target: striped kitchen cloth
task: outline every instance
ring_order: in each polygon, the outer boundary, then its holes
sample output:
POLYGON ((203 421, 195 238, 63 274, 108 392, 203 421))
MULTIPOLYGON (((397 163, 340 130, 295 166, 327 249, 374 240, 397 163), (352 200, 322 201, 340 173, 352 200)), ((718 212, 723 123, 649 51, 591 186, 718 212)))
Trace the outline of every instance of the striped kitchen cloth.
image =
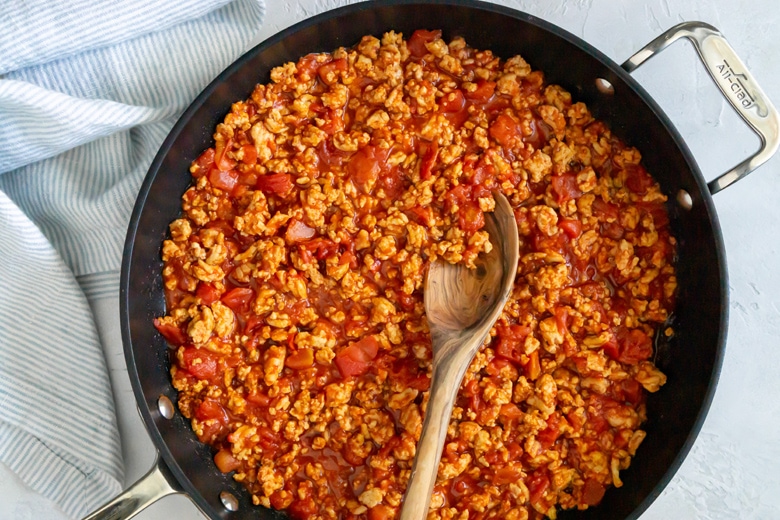
MULTIPOLYGON (((135 197, 152 158, 177 117, 205 85, 245 50, 259 29, 264 15, 263 0, 31 0, 5 3, 0 11, 0 461, 31 489, 49 499, 70 517, 80 517, 120 492, 123 481, 123 465, 110 382, 96 324, 79 280, 93 279, 96 273, 116 273, 120 267, 123 242, 135 197)), ((107 288, 118 298, 118 286, 107 288)))

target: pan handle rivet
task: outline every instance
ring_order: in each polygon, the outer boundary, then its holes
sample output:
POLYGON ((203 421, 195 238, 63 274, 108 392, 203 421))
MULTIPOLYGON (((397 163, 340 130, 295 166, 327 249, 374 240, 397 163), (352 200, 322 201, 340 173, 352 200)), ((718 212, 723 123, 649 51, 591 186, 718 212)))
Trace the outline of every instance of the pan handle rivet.
POLYGON ((171 400, 165 395, 161 395, 158 399, 158 409, 160 413, 164 418, 168 419, 172 419, 175 411, 174 406, 171 400))
POLYGON ((238 499, 231 493, 227 491, 222 491, 219 496, 220 499, 224 507, 229 511, 237 511, 239 507, 238 499))
POLYGON ((615 91, 613 85, 607 80, 603 78, 597 78, 595 81, 596 88, 603 94, 608 95, 613 95, 615 91))
POLYGON ((683 209, 688 210, 692 209, 693 203, 692 198, 690 194, 685 190, 682 189, 678 191, 676 199, 678 203, 683 209))

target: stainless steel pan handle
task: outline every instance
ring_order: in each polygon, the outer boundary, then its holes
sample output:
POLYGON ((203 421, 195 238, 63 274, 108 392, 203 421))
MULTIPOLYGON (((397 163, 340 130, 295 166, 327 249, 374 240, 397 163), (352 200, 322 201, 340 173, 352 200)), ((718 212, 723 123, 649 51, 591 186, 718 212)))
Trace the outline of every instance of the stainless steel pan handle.
POLYGON ((104 505, 99 509, 82 520, 126 520, 131 518, 159 499, 171 494, 182 493, 174 477, 163 462, 158 458, 151 470, 121 494, 104 505))
POLYGON ((671 28, 637 52, 622 64, 622 68, 630 73, 650 58, 681 38, 686 38, 693 43, 704 65, 724 96, 736 111, 761 139, 761 146, 757 153, 735 166, 730 170, 708 183, 709 191, 714 194, 746 176, 765 162, 776 152, 780 143, 780 118, 777 111, 725 38, 716 28, 701 22, 685 22, 671 28))

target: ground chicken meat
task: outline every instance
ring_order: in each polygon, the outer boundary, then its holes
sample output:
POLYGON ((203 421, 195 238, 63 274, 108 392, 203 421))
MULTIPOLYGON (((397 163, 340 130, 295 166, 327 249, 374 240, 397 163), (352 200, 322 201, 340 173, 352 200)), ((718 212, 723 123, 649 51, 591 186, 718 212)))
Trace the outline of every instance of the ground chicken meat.
POLYGON ((664 209, 665 196, 642 166, 640 152, 625 145, 559 86, 545 84, 543 75, 518 55, 504 61, 487 50, 474 50, 460 37, 447 44, 438 31, 417 31, 406 40, 398 33, 364 37, 355 47, 311 55, 273 69, 270 83, 257 86, 249 99, 234 104, 214 135, 216 142, 189 167, 193 182, 182 198, 182 217, 174 221, 162 249, 168 311, 153 323, 175 349, 171 372, 180 410, 201 440, 213 446, 217 466, 245 485, 257 505, 286 510, 294 518, 393 518, 398 516, 424 419, 430 381, 431 343, 422 295, 427 267, 435 259, 472 266, 475 258, 492 247, 482 226, 495 207, 492 191, 501 190, 512 203, 520 234, 520 260, 514 287, 505 308, 467 372, 454 407, 428 520, 478 516, 524 520, 556 517, 556 510, 597 506, 607 488, 621 486, 620 475, 644 440, 645 393, 659 391, 667 378, 652 362, 654 337, 672 311, 676 286, 673 261, 675 248, 664 209))

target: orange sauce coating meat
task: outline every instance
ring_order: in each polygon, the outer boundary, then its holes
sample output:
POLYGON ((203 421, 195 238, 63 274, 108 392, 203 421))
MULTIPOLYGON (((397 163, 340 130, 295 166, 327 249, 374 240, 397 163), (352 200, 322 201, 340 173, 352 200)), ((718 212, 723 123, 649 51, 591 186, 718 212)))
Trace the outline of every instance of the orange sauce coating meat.
POLYGON ((179 392, 178 405, 200 439, 214 447, 216 466, 247 486, 256 504, 288 511, 293 518, 390 519, 398 515, 420 433, 430 379, 431 349, 421 290, 427 266, 435 258, 472 265, 477 255, 491 247, 483 228, 485 214, 495 208, 491 190, 502 190, 513 206, 520 233, 520 262, 512 295, 490 336, 466 373, 451 420, 431 507, 432 518, 501 518, 517 520, 555 516, 557 508, 586 508, 599 503, 608 487, 621 485, 620 475, 644 438, 645 395, 662 387, 666 377, 652 364, 653 340, 672 310, 676 283, 672 262, 675 248, 660 188, 640 164, 640 152, 624 144, 560 87, 548 84, 519 55, 504 61, 457 38, 445 44, 438 31, 417 31, 406 41, 397 33, 364 37, 355 48, 307 56, 272 70, 270 84, 257 86, 249 99, 235 104, 215 132, 215 144, 191 164, 193 183, 183 196, 183 216, 172 223, 162 249, 167 311, 154 325, 173 347, 172 381, 179 392))

